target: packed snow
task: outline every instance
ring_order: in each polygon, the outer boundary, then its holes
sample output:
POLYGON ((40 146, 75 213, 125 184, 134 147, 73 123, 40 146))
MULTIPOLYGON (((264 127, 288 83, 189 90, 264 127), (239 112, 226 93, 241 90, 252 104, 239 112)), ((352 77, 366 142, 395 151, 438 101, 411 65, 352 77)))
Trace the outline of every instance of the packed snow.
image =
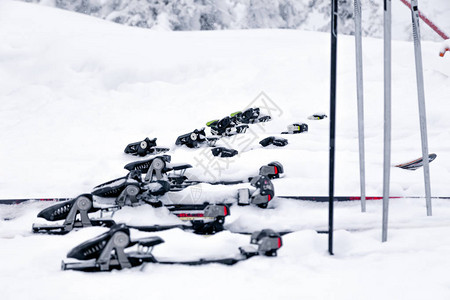
POLYGON ((443 57, 447 51, 450 51, 450 39, 448 39, 443 42, 442 43, 441 49, 439 54, 443 57))
MULTIPOLYGON (((273 181, 276 195, 328 195, 328 139, 329 119, 309 121, 308 116, 318 112, 329 114, 329 34, 296 30, 262 30, 187 32, 164 32, 123 26, 87 16, 29 3, 4 0, 0 3, 0 98, 0 155, 0 198, 72 197, 89 192, 98 184, 126 175, 125 164, 138 159, 122 152, 127 144, 149 137, 157 137, 158 146, 171 148, 172 162, 192 164, 186 175, 202 180, 237 180, 256 175, 260 166, 276 160, 284 165, 285 177, 273 181), (231 159, 212 158, 208 148, 190 149, 175 146, 176 138, 221 117, 250 106, 258 106, 274 119, 268 123, 251 125, 247 134, 220 140, 217 145, 235 148, 241 153, 231 159), (309 125, 309 132, 295 135, 282 135, 290 141, 285 148, 263 148, 257 143, 264 138, 285 131, 288 125, 302 121, 309 125)), ((390 200, 388 243, 381 243, 381 201, 367 201, 367 213, 361 213, 359 201, 335 203, 334 257, 327 253, 327 235, 315 233, 328 227, 328 204, 275 198, 266 209, 233 205, 224 225, 230 230, 206 238, 176 229, 154 234, 131 230, 132 237, 159 235, 166 241, 153 250, 156 257, 182 260, 234 256, 240 247, 249 243, 249 236, 231 232, 267 229, 297 231, 283 237, 283 246, 276 257, 256 257, 232 266, 210 265, 198 267, 148 264, 144 267, 98 274, 59 270, 61 261, 74 246, 107 230, 99 227, 86 228, 61 236, 33 234, 31 228, 39 211, 53 203, 38 202, 0 206, 0 276, 2 299, 57 299, 147 297, 158 299, 234 299, 249 298, 264 299, 449 299, 450 279, 446 275, 450 266, 450 200, 433 199, 433 217, 426 217, 425 199, 410 198, 390 200)), ((438 156, 430 165, 432 196, 449 196, 448 180, 450 169, 450 120, 447 113, 450 109, 450 56, 439 57, 441 43, 425 41, 422 46, 428 125, 429 149, 438 156)), ((353 36, 338 35, 338 66, 336 165, 335 194, 358 196, 359 180, 354 45, 353 36)), ((421 151, 413 43, 404 41, 393 41, 392 165, 421 157, 421 151)), ((383 143, 383 43, 381 39, 363 38, 365 103, 367 194, 374 197, 382 195, 383 143)), ((217 186, 202 184, 177 193, 169 193, 163 201, 182 203, 234 201, 237 189, 249 185, 217 186)), ((114 214, 115 221, 137 225, 168 224, 180 221, 166 210, 144 206, 127 207, 114 214)), ((393 168, 391 172, 391 196, 424 196, 423 172, 393 168)))

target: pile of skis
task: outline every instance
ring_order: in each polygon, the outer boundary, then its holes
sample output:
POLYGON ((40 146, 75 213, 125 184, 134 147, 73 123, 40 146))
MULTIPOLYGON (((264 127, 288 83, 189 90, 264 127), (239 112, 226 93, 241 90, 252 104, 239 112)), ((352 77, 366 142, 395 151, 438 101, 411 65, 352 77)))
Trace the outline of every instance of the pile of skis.
POLYGON ((57 203, 41 211, 37 216, 49 222, 42 224, 33 224, 32 229, 34 233, 66 234, 73 230, 93 226, 100 226, 110 228, 108 232, 83 243, 72 250, 67 256, 82 261, 74 263, 62 263, 62 270, 103 271, 137 266, 144 263, 181 264, 199 264, 212 263, 233 264, 257 255, 275 256, 282 243, 280 234, 268 229, 253 233, 251 240, 253 247, 241 247, 238 255, 234 257, 208 260, 203 259, 196 261, 159 261, 151 253, 152 247, 163 242, 162 238, 156 237, 134 240, 130 239, 130 229, 148 232, 154 232, 177 228, 197 234, 210 235, 224 230, 225 218, 230 215, 231 203, 173 204, 165 204, 161 199, 166 193, 180 191, 187 187, 201 183, 231 185, 249 183, 251 188, 238 188, 236 192, 236 201, 238 205, 255 205, 265 209, 275 195, 272 180, 278 178, 284 173, 283 166, 278 162, 272 162, 261 167, 257 175, 247 180, 231 181, 205 182, 189 179, 185 174, 186 170, 193 167, 188 164, 172 164, 170 155, 163 155, 148 159, 126 164, 127 175, 96 186, 91 192, 66 201, 57 203), (153 224, 142 226, 135 226, 127 224, 116 224, 113 218, 115 212, 126 206, 138 207, 142 205, 150 205, 156 208, 161 207, 167 209, 182 221, 174 224, 166 225, 153 224), (124 250, 137 245, 138 251, 128 252, 124 250))
MULTIPOLYGON (((210 128, 210 135, 207 134, 204 127, 200 129, 196 129, 191 132, 181 135, 176 140, 175 145, 180 146, 185 146, 189 148, 197 148, 204 145, 212 147, 212 153, 214 156, 225 157, 232 157, 238 154, 238 151, 234 149, 228 149, 224 147, 215 147, 217 141, 223 137, 229 137, 238 134, 245 133, 249 126, 249 124, 252 124, 271 121, 271 117, 261 113, 259 108, 249 108, 245 110, 233 113, 223 118, 210 121, 206 123, 206 126, 210 128)), ((143 140, 138 142, 134 142, 127 145, 124 151, 124 153, 142 156, 160 154, 169 151, 169 148, 156 147, 156 138, 150 140, 148 137, 143 140)))
MULTIPOLYGON (((187 133, 179 136, 176 140, 175 145, 180 146, 185 146, 189 148, 197 148, 203 146, 207 146, 212 147, 211 151, 213 156, 220 157, 232 157, 238 155, 238 150, 221 147, 217 147, 216 144, 219 139, 245 133, 249 127, 249 124, 253 124, 271 121, 271 116, 262 114, 259 108, 249 108, 245 110, 233 113, 221 119, 217 119, 207 122, 206 126, 210 128, 210 136, 206 132, 205 127, 187 133)), ((142 156, 160 154, 169 151, 169 148, 156 147, 156 138, 150 140, 148 137, 141 141, 132 143, 126 146, 124 152, 130 154, 142 156)), ((286 139, 273 136, 269 136, 261 140, 259 144, 264 147, 271 145, 282 147, 288 144, 288 140, 286 139)), ((287 131, 280 132, 283 134, 294 134, 303 133, 308 131, 308 125, 305 123, 294 123, 287 126, 287 131)), ((314 120, 321 120, 327 117, 325 114, 315 114, 307 118, 314 120)))
MULTIPOLYGON (((172 163, 172 156, 163 153, 168 152, 169 148, 157 147, 156 139, 146 138, 142 141, 129 144, 125 149, 125 153, 141 156, 155 155, 151 158, 132 162, 123 167, 129 172, 124 176, 95 186, 92 191, 45 208, 36 216, 48 222, 32 225, 32 232, 61 235, 86 227, 97 226, 108 228, 106 232, 75 247, 67 254, 67 258, 76 261, 62 262, 62 270, 99 271, 107 271, 134 267, 150 263, 196 265, 215 263, 231 265, 258 255, 267 256, 276 256, 278 250, 282 245, 281 235, 291 232, 277 232, 267 229, 251 233, 250 245, 239 248, 237 253, 230 257, 189 261, 174 261, 160 260, 152 254, 153 247, 164 242, 159 236, 132 239, 132 231, 157 232, 176 228, 201 235, 210 235, 226 230, 226 219, 231 213, 232 205, 252 205, 265 209, 274 198, 275 193, 272 181, 280 177, 284 172, 283 164, 275 161, 261 167, 256 175, 245 180, 225 181, 202 181, 190 178, 185 172, 193 166, 185 163, 172 163), (189 187, 204 183, 215 185, 236 185, 235 202, 188 204, 170 204, 165 197, 168 193, 179 192, 189 187), (149 205, 157 209, 165 209, 179 218, 179 222, 167 225, 151 224, 143 225, 119 224, 114 221, 114 214, 127 205, 138 209, 143 205, 149 205)), ((214 120, 206 124, 210 129, 212 135, 206 135, 205 127, 177 137, 176 145, 196 148, 205 145, 211 146, 213 155, 223 157, 231 157, 237 154, 237 150, 214 146, 220 138, 246 132, 250 124, 269 121, 271 116, 261 115, 259 108, 250 108, 242 112, 234 113, 219 120, 214 120)), ((287 145, 287 139, 271 136, 259 141, 262 148, 271 145, 281 147, 287 145)), ((306 123, 293 123, 284 134, 295 134, 309 131, 306 123)), ((422 164, 421 159, 395 166, 411 170, 419 168, 422 164)), ((321 202, 321 197, 310 196, 297 198, 321 202)), ((325 114, 315 114, 309 119, 320 120, 327 118, 325 114)), ((433 153, 428 159, 433 160, 437 157, 433 153)), ((278 196, 282 198, 296 198, 291 196, 278 196)))
MULTIPOLYGON (((64 223, 38 224, 33 224, 33 231, 57 234, 65 234, 76 228, 92 226, 103 226, 110 227, 116 223, 111 218, 115 212, 125 206, 137 206, 148 204, 154 207, 165 207, 180 218, 192 221, 190 225, 163 227, 166 229, 179 227, 184 229, 188 229, 201 234, 210 234, 223 230, 224 218, 230 214, 230 204, 221 203, 217 204, 164 204, 160 198, 169 192, 179 191, 187 187, 201 183, 232 185, 243 183, 246 181, 230 181, 206 182, 189 180, 184 174, 185 170, 191 166, 187 164, 172 165, 168 163, 170 156, 166 155, 153 158, 149 160, 132 163, 124 167, 130 171, 127 175, 96 186, 90 194, 83 194, 73 199, 55 204, 41 211, 37 216, 51 222, 62 221, 64 223), (91 218, 89 214, 100 213, 101 217, 96 219, 91 218), (112 213, 108 219, 102 216, 107 213, 112 213), (96 198, 101 206, 94 206, 96 198), (111 205, 104 206, 105 201, 111 205), (172 173, 177 170, 182 173, 172 173)), ((245 182, 250 183, 250 188, 237 188, 236 199, 238 205, 255 205, 265 209, 275 194, 271 180, 278 178, 284 173, 283 166, 278 162, 273 162, 261 167, 257 176, 250 178, 245 182)), ((144 231, 155 231, 162 226, 139 228, 144 231)))
MULTIPOLYGON (((109 228, 108 231, 73 248, 66 256, 76 262, 62 262, 62 270, 105 271, 134 267, 147 263, 196 265, 211 263, 218 263, 230 265, 257 255, 276 256, 278 249, 282 246, 281 235, 268 228, 251 234, 251 245, 239 248, 239 252, 232 257, 191 261, 164 261, 156 259, 151 252, 153 247, 164 242, 160 237, 154 236, 136 239, 131 238, 132 231, 155 232, 176 228, 202 235, 210 235, 225 230, 225 218, 230 215, 232 203, 173 204, 166 201, 165 195, 202 183, 214 185, 235 185, 247 183, 250 187, 236 186, 235 203, 239 205, 254 205, 264 209, 275 196, 273 181, 285 172, 280 162, 272 162, 261 167, 257 175, 246 180, 208 182, 190 179, 185 171, 193 167, 189 164, 172 162, 171 156, 163 153, 168 152, 169 148, 157 147, 156 139, 145 138, 141 141, 127 145, 124 152, 138 156, 155 155, 151 158, 132 162, 123 167, 129 172, 124 176, 114 179, 94 187, 92 191, 53 205, 42 210, 36 217, 47 220, 46 224, 32 224, 32 232, 62 235, 85 227, 98 226, 109 228), (171 213, 178 217, 180 221, 167 225, 150 224, 146 225, 117 224, 114 220, 114 214, 125 206, 138 207, 142 205, 150 205, 155 208, 167 209, 171 213)), ((269 121, 271 116, 261 115, 259 108, 250 108, 245 111, 234 113, 219 120, 210 121, 206 125, 211 129, 211 135, 207 136, 204 128, 179 136, 176 141, 176 145, 183 145, 193 149, 205 144, 212 146, 213 156, 228 157, 238 154, 236 150, 219 147, 213 147, 219 138, 245 133, 250 124, 269 121)), ((261 146, 271 145, 282 146, 287 145, 287 140, 270 136, 262 141, 261 146)))

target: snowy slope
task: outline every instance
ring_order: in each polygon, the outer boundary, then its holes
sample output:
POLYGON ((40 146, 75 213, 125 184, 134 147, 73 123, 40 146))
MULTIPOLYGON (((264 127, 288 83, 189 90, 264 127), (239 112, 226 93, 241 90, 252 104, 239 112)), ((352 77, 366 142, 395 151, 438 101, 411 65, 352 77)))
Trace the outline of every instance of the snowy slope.
MULTIPOLYGON (((128 27, 61 10, 8 0, 0 2, 0 97, 2 105, 0 111, 0 191, 1 198, 20 197, 74 196, 91 191, 95 185, 126 174, 122 166, 135 159, 122 153, 126 144, 146 137, 158 137, 158 146, 173 146, 177 136, 203 126, 206 122, 251 105, 260 105, 262 90, 271 100, 274 120, 263 127, 253 126, 247 148, 237 140, 226 140, 243 153, 210 174, 201 166, 210 163, 201 150, 174 149, 171 153, 173 162, 189 162, 195 167, 188 174, 203 179, 240 179, 253 175, 261 165, 277 159, 285 166, 286 177, 274 182, 277 195, 327 195, 328 121, 309 121, 306 116, 319 111, 328 112, 329 36, 323 33, 285 30, 198 32, 160 32, 128 27), (258 140, 286 129, 287 124, 301 121, 309 123, 309 133, 288 137, 289 145, 282 149, 258 149, 258 140)), ((434 217, 426 218, 423 199, 392 200, 390 242, 380 244, 381 202, 370 202, 367 214, 360 214, 359 203, 344 203, 336 205, 336 228, 376 228, 360 232, 336 231, 335 257, 326 254, 326 237, 309 230, 326 227, 327 205, 275 199, 271 209, 263 210, 252 207, 233 207, 227 227, 237 230, 253 230, 269 226, 277 230, 304 229, 286 236, 278 258, 256 258, 232 267, 214 266, 199 267, 147 266, 144 272, 129 270, 107 274, 85 274, 59 271, 59 262, 73 246, 105 230, 101 228, 91 228, 61 236, 31 236, 30 229, 37 213, 48 204, 29 204, 0 208, 0 242, 2 299, 45 299, 90 297, 119 299, 128 296, 151 296, 156 299, 189 298, 238 298, 389 299, 448 299, 450 292, 446 272, 450 266, 449 203, 443 200, 434 202, 434 217)), ((448 196, 449 154, 449 129, 450 57, 439 58, 440 43, 423 42, 423 51, 430 151, 439 155, 430 166, 433 196, 448 196)), ((339 36, 336 195, 357 195, 359 187, 353 40, 348 36, 339 36)), ((415 158, 421 153, 414 71, 413 47, 410 42, 393 42, 393 163, 415 158)), ((366 122, 367 192, 371 195, 382 195, 382 129, 383 123, 382 40, 364 38, 364 54, 366 122)), ((175 230, 161 233, 166 243, 155 250, 155 255, 186 259, 237 253, 237 247, 248 242, 248 237, 226 232, 207 238, 175 230)), ((392 195, 423 196, 423 174, 419 171, 411 172, 392 168, 392 195)), ((138 224, 170 222, 166 212, 147 207, 138 210, 128 209, 118 212, 116 219, 138 224)), ((220 195, 228 197, 235 191, 202 185, 201 197, 185 201, 221 201, 220 195)))
MULTIPOLYGON (((330 0, 184 0, 180 1, 134 0, 23 0, 86 14, 125 25, 149 28, 156 30, 174 30, 178 31, 203 30, 275 28, 310 30, 329 32, 330 28, 330 0)), ((376 37, 380 38, 383 34, 383 1, 366 0, 362 2, 362 32, 364 36, 376 37)), ((446 0, 419 0, 419 10, 446 33, 450 35, 450 2, 446 0)), ((411 21, 411 12, 400 0, 392 0, 393 28, 393 39, 412 40, 411 21)), ((345 34, 354 34, 354 29, 353 15, 354 11, 354 1, 344 1, 339 1, 339 32, 345 34)), ((422 28, 422 36, 424 40, 431 40, 438 41, 442 38, 424 24, 422 28)))

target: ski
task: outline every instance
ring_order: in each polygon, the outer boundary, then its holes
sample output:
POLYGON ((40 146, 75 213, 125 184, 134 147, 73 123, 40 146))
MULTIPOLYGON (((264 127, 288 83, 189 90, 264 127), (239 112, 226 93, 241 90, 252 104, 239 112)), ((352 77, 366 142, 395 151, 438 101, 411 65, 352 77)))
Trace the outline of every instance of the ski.
MULTIPOLYGON (((59 202, 68 201, 74 198, 46 198, 42 199, 28 198, 23 198, 21 199, 0 199, 0 205, 2 204, 11 205, 34 201, 51 202, 59 202)), ((284 195, 280 196, 277 196, 277 198, 288 199, 309 201, 320 202, 327 202, 329 198, 328 196, 294 196, 296 195, 289 196, 284 195)), ((339 202, 344 201, 358 201, 362 200, 360 196, 335 196, 334 200, 339 202)), ((423 196, 390 196, 390 199, 421 199, 426 198, 423 196)), ((381 196, 367 196, 366 199, 369 200, 381 200, 384 198, 381 196)), ((431 197, 431 199, 450 199, 450 196, 434 196, 436 197, 431 197)), ((245 183, 241 181, 235 183, 245 183)), ((219 184, 225 184, 223 183, 216 183, 219 184)))
MULTIPOLYGON (((440 222, 435 224, 426 223, 426 224, 415 225, 400 223, 390 226, 390 229, 397 230, 405 230, 416 229, 433 228, 450 227, 450 222, 440 222)), ((363 224, 359 227, 349 227, 339 226, 333 229, 336 231, 346 231, 352 233, 356 233, 369 231, 376 230, 382 230, 376 222, 372 224, 363 224)), ((325 227, 317 227, 313 228, 309 227, 302 227, 289 230, 274 230, 281 236, 293 233, 307 230, 314 231, 318 234, 328 234, 328 230, 325 229, 325 227)), ((250 235, 253 233, 249 231, 236 231, 228 230, 235 234, 250 235)), ((227 230, 227 228, 224 229, 227 230)))
MULTIPOLYGON (((276 196, 279 198, 287 199, 300 200, 318 202, 328 202, 329 198, 328 196, 296 196, 292 195, 294 196, 276 196)), ((339 202, 344 201, 360 201, 362 197, 358 196, 334 196, 334 200, 339 202)), ((389 199, 421 199, 426 198, 423 196, 390 196, 389 199)), ((368 200, 382 200, 384 196, 366 196, 365 199, 368 200)), ((440 196, 438 197, 432 197, 432 199, 450 199, 450 195, 449 197, 445 196, 440 196)))
POLYGON ((159 260, 151 253, 154 246, 164 243, 163 239, 157 236, 146 237, 133 240, 131 239, 130 228, 124 224, 118 224, 111 227, 110 230, 98 236, 84 242, 73 248, 67 255, 67 257, 78 261, 75 262, 62 262, 61 266, 62 270, 75 270, 89 272, 118 270, 140 266, 147 263, 169 264, 200 265, 215 263, 228 265, 232 265, 258 255, 273 257, 277 255, 277 251, 282 245, 282 239, 280 235, 273 230, 267 229, 261 231, 255 232, 251 235, 250 245, 239 248, 239 252, 236 256, 214 259, 202 259, 191 261, 173 261, 159 260), (137 245, 137 251, 125 251, 126 249, 137 245))
MULTIPOLYGON (((395 165, 395 167, 397 167, 408 170, 415 170, 423 166, 424 165, 424 161, 422 157, 419 158, 408 162, 407 162, 395 165)), ((437 156, 436 154, 432 153, 428 155, 428 162, 431 163, 437 156)))
MULTIPOLYGON (((140 161, 128 164, 124 167, 130 171, 127 175, 104 183, 94 187, 92 195, 102 197, 112 197, 117 198, 120 203, 128 199, 132 202, 138 202, 136 198, 141 198, 155 205, 157 204, 152 198, 161 196, 170 191, 175 192, 196 184, 204 183, 214 185, 235 185, 245 183, 252 183, 253 179, 262 176, 271 179, 279 178, 285 172, 282 164, 275 161, 261 167, 260 168, 257 176, 249 178, 246 180, 224 181, 211 181, 189 180, 184 174, 185 170, 193 166, 186 164, 168 164, 165 162, 170 161, 170 156, 164 155, 147 160, 140 161), (142 172, 146 173, 147 182, 142 179, 142 172), (166 174, 172 170, 174 174, 166 174), (143 196, 141 192, 146 192, 143 196), (163 176, 166 176, 165 181, 163 176)), ((67 201, 75 198, 59 198, 55 197, 53 198, 22 198, 0 199, 0 204, 11 205, 35 201, 60 202, 67 201)))
POLYGON ((19 204, 26 202, 34 202, 32 201, 39 202, 60 202, 70 200, 73 198, 59 198, 55 197, 53 198, 18 198, 4 199, 0 199, 0 204, 10 205, 19 204))
MULTIPOLYGON (((112 218, 115 212, 121 208, 120 206, 98 207, 94 207, 94 202, 92 194, 83 194, 71 200, 55 204, 42 210, 37 216, 51 222, 43 224, 32 224, 32 230, 34 233, 65 234, 75 229, 84 228, 94 226, 111 227, 117 224, 112 218), (91 218, 88 214, 100 212, 100 218, 91 218), (111 212, 111 216, 107 218, 102 217, 104 212, 111 212), (63 223, 57 223, 57 221, 63 221, 63 223)), ((230 207, 226 204, 213 204, 206 203, 193 205, 185 204, 180 204, 164 205, 167 209, 181 220, 186 221, 190 221, 190 225, 182 224, 167 225, 133 226, 128 227, 143 231, 152 232, 176 228, 180 228, 184 230, 190 230, 197 234, 213 234, 223 230, 223 226, 226 216, 230 215, 230 207)))

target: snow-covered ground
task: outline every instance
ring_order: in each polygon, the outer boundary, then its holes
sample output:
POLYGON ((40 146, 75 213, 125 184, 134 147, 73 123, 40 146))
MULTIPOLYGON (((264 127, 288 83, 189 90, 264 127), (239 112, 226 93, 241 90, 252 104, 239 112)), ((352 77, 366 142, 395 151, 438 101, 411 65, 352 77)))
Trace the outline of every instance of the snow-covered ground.
MULTIPOLYGON (((0 198, 45 197, 71 197, 91 191, 95 185, 126 174, 123 165, 136 159, 123 153, 124 146, 147 136, 158 138, 158 145, 171 147, 172 161, 193 164, 187 175, 201 179, 242 179, 255 174, 261 165, 278 159, 285 167, 285 178, 274 181, 276 195, 326 195, 328 191, 328 120, 312 121, 306 117, 316 112, 329 112, 329 34, 288 30, 262 30, 206 32, 161 32, 127 27, 66 11, 14 1, 4 0, 0 3, 0 139, 0 198), (251 125, 251 131, 237 139, 224 139, 219 145, 229 144, 242 152, 231 160, 212 159, 204 149, 175 148, 176 137, 247 106, 271 107, 272 121, 261 126, 251 125), (259 147, 258 141, 269 135, 277 135, 293 122, 307 122, 309 133, 286 136, 290 144, 280 149, 259 147)), ((450 281, 446 275, 450 266, 450 203, 444 199, 433 201, 433 217, 426 217, 424 199, 391 200, 389 242, 381 243, 381 201, 369 201, 367 213, 362 214, 358 203, 336 203, 335 256, 327 255, 327 237, 313 231, 327 226, 327 204, 275 199, 268 210, 251 207, 233 207, 225 225, 230 229, 247 231, 269 227, 276 230, 299 229, 283 237, 284 244, 276 258, 257 257, 232 267, 214 265, 197 267, 149 265, 142 271, 135 269, 105 274, 89 274, 60 271, 60 262, 71 248, 106 229, 89 228, 63 236, 31 235, 31 226, 40 210, 50 204, 36 203, 0 207, 0 279, 3 299, 54 299, 150 297, 157 299, 200 298, 363 299, 449 299, 450 281), (369 229, 351 233, 343 228, 369 229)), ((430 151, 439 155, 430 165, 433 196, 449 196, 448 180, 450 169, 450 121, 448 117, 450 90, 450 56, 439 57, 440 43, 422 42, 430 151)), ((359 195, 359 182, 354 53, 353 37, 339 36, 338 60, 336 195, 359 195)), ((400 163, 421 156, 413 46, 411 42, 394 41, 393 46, 393 126, 392 163, 400 163)), ((364 74, 366 125, 367 195, 382 194, 383 86, 383 40, 365 38, 364 43, 364 74)), ((249 237, 225 232, 206 238, 176 230, 158 233, 167 242, 154 250, 156 257, 187 259, 235 254, 238 246, 248 243, 249 237)), ((423 173, 391 168, 391 194, 401 196, 423 196, 423 173)), ((116 220, 137 224, 169 223, 176 220, 163 209, 140 207, 117 212, 116 220)), ((201 186, 201 193, 188 189, 179 196, 172 194, 167 201, 195 202, 229 200, 238 187, 201 186)), ((134 236, 150 235, 133 231, 134 236)))
MULTIPOLYGON (((330 0, 324 0, 193 0, 171 1, 112 0, 22 0, 26 2, 33 2, 78 12, 126 25, 161 30, 189 31, 194 30, 246 29, 269 28, 310 30, 326 32, 330 32, 330 0)), ((376 37, 381 38, 383 34, 383 1, 373 0, 361 0, 362 18, 362 36, 376 37)), ((419 10, 446 34, 450 34, 450 2, 446 0, 419 0, 419 10)), ((411 21, 411 11, 401 0, 392 0, 392 18, 393 26, 392 35, 393 39, 406 40, 412 40, 411 21)), ((353 18, 354 10, 354 1, 339 1, 338 20, 339 33, 353 34, 355 30, 353 18)), ((442 38, 428 26, 424 24, 421 29, 422 39, 427 40, 438 41, 442 38)))

